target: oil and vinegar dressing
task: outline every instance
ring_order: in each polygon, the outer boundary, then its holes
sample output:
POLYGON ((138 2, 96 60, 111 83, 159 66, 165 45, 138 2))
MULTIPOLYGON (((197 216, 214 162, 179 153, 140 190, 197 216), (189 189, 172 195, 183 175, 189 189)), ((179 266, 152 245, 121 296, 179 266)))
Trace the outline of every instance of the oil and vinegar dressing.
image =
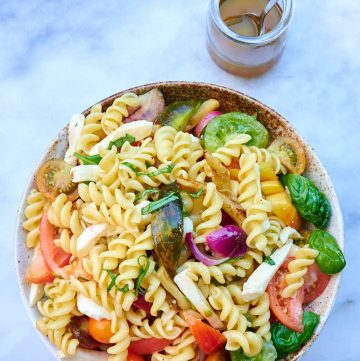
MULTIPOLYGON (((258 27, 256 21, 256 17, 258 18, 268 2, 267 0, 224 0, 220 2, 220 15, 227 26, 233 31, 242 36, 254 37, 258 36, 258 27), (243 14, 254 14, 255 17, 246 16, 242 17, 243 14)), ((279 5, 275 5, 269 12, 266 17, 264 22, 265 28, 265 33, 271 31, 280 21, 282 14, 282 10, 279 5)))
MULTIPOLYGON (((251 77, 260 75, 270 69, 280 59, 285 42, 285 33, 268 42, 259 42, 259 30, 258 26, 261 12, 266 6, 269 0, 221 0, 217 2, 218 11, 216 13, 221 20, 231 31, 230 36, 219 30, 209 16, 208 23, 208 50, 213 60, 226 71, 245 77, 251 77), (250 16, 241 16, 245 14, 250 14, 250 16), (245 39, 238 38, 239 35, 245 39)), ((270 32, 280 23, 283 13, 282 6, 283 0, 273 7, 266 16, 264 21, 265 29, 265 34, 270 32)))

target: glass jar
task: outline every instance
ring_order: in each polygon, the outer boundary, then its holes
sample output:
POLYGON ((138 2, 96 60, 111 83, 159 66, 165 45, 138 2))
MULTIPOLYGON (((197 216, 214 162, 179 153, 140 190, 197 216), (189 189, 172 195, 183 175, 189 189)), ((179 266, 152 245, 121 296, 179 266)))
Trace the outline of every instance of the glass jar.
POLYGON ((294 12, 295 0, 279 0, 278 3, 282 11, 280 20, 273 29, 260 36, 252 36, 254 37, 240 35, 229 28, 222 19, 220 12, 220 0, 210 0, 207 22, 207 45, 209 53, 212 58, 220 67, 229 72, 246 77, 251 77, 259 75, 270 69, 281 57, 285 44, 288 26, 292 18, 294 12))

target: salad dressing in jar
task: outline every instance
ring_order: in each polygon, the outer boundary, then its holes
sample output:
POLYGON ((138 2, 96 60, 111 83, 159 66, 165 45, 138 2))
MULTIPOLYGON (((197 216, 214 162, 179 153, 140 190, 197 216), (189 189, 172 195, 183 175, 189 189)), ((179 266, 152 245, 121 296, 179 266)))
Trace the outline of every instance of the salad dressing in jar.
POLYGON ((212 58, 220 67, 229 72, 246 77, 258 76, 271 68, 279 59, 284 49, 286 36, 286 31, 292 17, 294 9, 294 5, 293 0, 280 0, 269 12, 266 16, 264 21, 265 31, 264 35, 259 36, 256 17, 245 16, 241 17, 244 14, 254 14, 259 18, 260 14, 267 4, 268 0, 211 0, 210 3, 207 25, 207 45, 209 53, 212 58))

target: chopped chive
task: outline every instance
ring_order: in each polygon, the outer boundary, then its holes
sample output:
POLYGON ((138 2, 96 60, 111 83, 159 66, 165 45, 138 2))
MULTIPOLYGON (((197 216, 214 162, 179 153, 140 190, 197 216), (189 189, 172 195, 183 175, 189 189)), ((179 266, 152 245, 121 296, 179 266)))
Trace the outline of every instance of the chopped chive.
POLYGON ((127 141, 131 144, 135 142, 135 140, 136 140, 134 136, 127 134, 125 136, 118 139, 109 143, 108 149, 110 150, 114 144, 117 148, 121 148, 127 141))
POLYGON ((157 193, 160 191, 157 189, 148 189, 136 195, 135 200, 136 201, 140 200, 147 196, 148 195, 157 193))
POLYGON ((87 156, 75 152, 74 155, 76 157, 84 163, 84 165, 98 165, 100 162, 102 158, 99 154, 87 156))
POLYGON ((199 198, 202 194, 204 192, 204 188, 202 188, 204 187, 200 188, 198 192, 194 193, 189 193, 190 197, 195 198, 199 198))
POLYGON ((150 267, 150 260, 147 256, 143 255, 142 255, 140 256, 139 256, 137 261, 140 267, 138 277, 136 281, 135 290, 136 295, 137 295, 139 291, 144 292, 143 288, 141 288, 141 284, 148 271, 150 267), (140 260, 144 257, 146 261, 145 266, 145 267, 142 266, 140 260))
POLYGON ((127 284, 123 287, 121 288, 116 285, 116 280, 118 276, 119 275, 115 275, 111 270, 104 270, 107 272, 111 279, 111 281, 108 287, 107 286, 107 290, 109 293, 114 286, 118 291, 124 292, 122 293, 126 293, 129 291, 129 287, 127 284))
POLYGON ((176 192, 170 192, 164 197, 158 200, 154 201, 150 203, 146 206, 141 209, 141 213, 142 215, 146 215, 151 213, 163 207, 169 203, 180 198, 179 194, 176 192))
POLYGON ((264 258, 264 262, 268 263, 268 264, 273 266, 274 264, 275 266, 275 263, 273 259, 269 256, 268 256, 264 258))

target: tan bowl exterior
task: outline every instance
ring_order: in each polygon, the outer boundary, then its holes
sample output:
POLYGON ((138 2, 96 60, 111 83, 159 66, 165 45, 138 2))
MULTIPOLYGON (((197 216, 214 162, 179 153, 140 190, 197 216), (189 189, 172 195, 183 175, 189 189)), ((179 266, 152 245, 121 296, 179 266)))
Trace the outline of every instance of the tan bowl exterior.
MULTIPOLYGON (((193 82, 158 82, 128 89, 113 95, 101 101, 104 108, 108 107, 114 99, 123 94, 129 92, 140 94, 144 93, 154 88, 159 88, 163 93, 167 104, 174 101, 198 98, 204 99, 215 98, 221 103, 221 112, 241 111, 251 115, 256 113, 259 121, 263 123, 269 131, 272 138, 280 136, 290 136, 301 142, 305 146, 307 157, 307 168, 306 175, 327 195, 332 207, 332 217, 328 228, 329 232, 335 236, 341 248, 344 248, 344 238, 343 221, 340 206, 333 186, 325 168, 313 150, 296 131, 286 119, 264 104, 246 95, 231 89, 212 84, 193 82)), ((25 307, 33 323, 40 315, 35 309, 29 307, 27 301, 29 286, 23 279, 33 252, 27 249, 25 243, 25 233, 22 228, 27 195, 34 186, 34 179, 37 167, 26 187, 18 212, 15 233, 15 250, 16 266, 20 290, 25 307)), ((307 307, 321 316, 320 323, 310 341, 305 344, 297 353, 286 359, 294 361, 300 359, 316 339, 324 325, 334 304, 340 281, 340 274, 332 277, 330 282, 324 294, 307 307)), ((67 148, 67 125, 52 143, 40 161, 39 166, 47 159, 63 156, 67 148)), ((82 353, 76 360, 99 360, 99 354, 91 351, 82 353)), ((55 349, 46 338, 39 333, 51 351, 55 356, 55 349)), ((82 113, 88 114, 90 107, 82 113)))

